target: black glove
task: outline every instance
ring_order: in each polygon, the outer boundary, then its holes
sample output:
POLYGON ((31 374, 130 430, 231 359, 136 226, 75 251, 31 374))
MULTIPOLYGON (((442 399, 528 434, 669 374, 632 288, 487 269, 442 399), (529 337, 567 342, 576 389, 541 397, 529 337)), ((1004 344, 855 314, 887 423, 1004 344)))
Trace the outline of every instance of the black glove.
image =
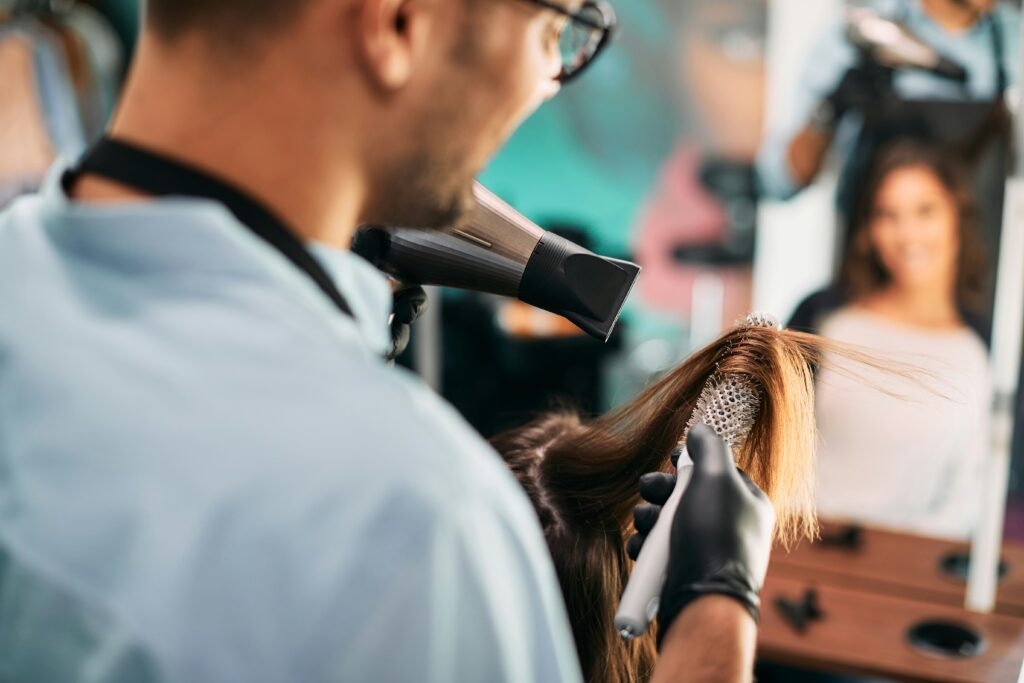
MULTIPOLYGON (((659 608, 659 639, 666 633, 677 616, 692 602, 707 595, 724 595, 737 599, 758 621, 760 605, 760 594, 769 561, 775 512, 764 494, 747 476, 736 469, 730 449, 710 428, 699 424, 691 430, 686 447, 695 465, 691 479, 677 509, 671 532, 669 565, 659 608)), ((640 536, 630 539, 627 549, 638 554, 643 538, 653 525, 675 482, 673 476, 659 473, 642 478, 642 495, 655 505, 640 505, 634 514, 640 536)))
POLYGON ((863 61, 846 71, 836 88, 824 99, 829 106, 835 122, 851 111, 857 110, 862 111, 893 95, 893 70, 868 61, 863 61))
POLYGON ((392 342, 391 349, 386 357, 388 361, 393 360, 403 353, 408 346, 411 335, 410 325, 423 314, 427 307, 428 299, 425 290, 419 286, 410 286, 397 290, 394 294, 393 315, 390 325, 392 342))
MULTIPOLYGON (((668 501, 675 487, 677 479, 675 474, 659 472, 654 472, 642 475, 639 485, 639 493, 646 503, 638 505, 634 510, 634 527, 638 533, 627 539, 626 550, 628 555, 633 561, 637 560, 645 540, 659 518, 662 506, 668 501)), ((671 455, 672 465, 676 466, 682 451, 681 447, 674 450, 671 455)))

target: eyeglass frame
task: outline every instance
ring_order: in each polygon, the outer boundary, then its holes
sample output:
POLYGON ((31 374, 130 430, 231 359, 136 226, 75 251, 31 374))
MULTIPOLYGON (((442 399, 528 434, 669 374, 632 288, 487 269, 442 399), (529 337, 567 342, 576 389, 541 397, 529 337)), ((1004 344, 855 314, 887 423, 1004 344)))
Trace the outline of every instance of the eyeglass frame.
POLYGON ((532 4, 548 9, 590 28, 600 30, 601 36, 597 45, 588 60, 584 62, 574 71, 566 72, 564 64, 560 73, 554 79, 563 85, 574 79, 595 61, 614 36, 617 26, 617 18, 612 6, 603 0, 586 0, 582 5, 580 10, 574 11, 550 0, 525 0, 532 4), (582 14, 582 8, 589 6, 594 7, 604 20, 603 24, 597 23, 582 14))

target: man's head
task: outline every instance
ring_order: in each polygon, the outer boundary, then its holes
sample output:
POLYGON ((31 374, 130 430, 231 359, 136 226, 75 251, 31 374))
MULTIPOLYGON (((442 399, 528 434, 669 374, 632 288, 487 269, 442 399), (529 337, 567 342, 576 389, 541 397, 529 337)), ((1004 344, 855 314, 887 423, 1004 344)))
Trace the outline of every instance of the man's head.
MULTIPOLYGON (((562 64, 558 37, 567 20, 564 15, 529 0, 149 0, 145 38, 161 45, 169 55, 179 45, 203 46, 226 73, 274 72, 276 82, 301 83, 301 96, 274 105, 292 110, 286 119, 305 121, 310 142, 345 157, 362 190, 361 222, 435 228, 456 222, 470 204, 472 180, 520 122, 559 87, 556 79, 562 64)), ((308 169, 308 182, 318 182, 317 169, 308 169)))

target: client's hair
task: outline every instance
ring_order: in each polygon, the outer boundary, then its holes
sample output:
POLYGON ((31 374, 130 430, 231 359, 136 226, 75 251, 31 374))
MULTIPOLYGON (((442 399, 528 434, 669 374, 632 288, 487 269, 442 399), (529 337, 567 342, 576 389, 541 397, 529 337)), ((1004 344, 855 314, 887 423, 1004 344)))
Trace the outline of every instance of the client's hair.
POLYGON ((536 509, 557 570, 586 681, 597 683, 631 683, 649 679, 656 657, 653 633, 627 644, 620 639, 612 622, 631 567, 624 544, 632 529, 632 509, 641 502, 637 491, 638 479, 647 472, 670 469, 670 454, 680 442, 703 386, 714 373, 742 376, 760 391, 761 403, 752 431, 736 457, 737 464, 765 491, 777 511, 776 539, 784 543, 815 533, 813 456, 816 444, 812 371, 826 349, 833 350, 829 343, 810 334, 742 325, 687 359, 626 405, 592 422, 585 422, 577 414, 567 411, 548 414, 521 428, 500 435, 492 441, 521 482, 536 509))

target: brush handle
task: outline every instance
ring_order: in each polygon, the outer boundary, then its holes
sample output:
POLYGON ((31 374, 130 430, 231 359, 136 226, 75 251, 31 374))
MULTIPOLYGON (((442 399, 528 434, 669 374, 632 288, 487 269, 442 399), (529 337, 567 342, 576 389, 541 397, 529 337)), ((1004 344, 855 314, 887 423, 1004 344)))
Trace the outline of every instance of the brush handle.
POLYGON ((640 636, 645 632, 657 614, 659 600, 663 589, 667 571, 670 546, 670 533, 677 507, 691 477, 693 464, 684 448, 677 466, 677 483, 669 499, 662 508, 657 521, 645 540, 640 553, 635 563, 614 620, 615 627, 623 638, 628 641, 640 636))

